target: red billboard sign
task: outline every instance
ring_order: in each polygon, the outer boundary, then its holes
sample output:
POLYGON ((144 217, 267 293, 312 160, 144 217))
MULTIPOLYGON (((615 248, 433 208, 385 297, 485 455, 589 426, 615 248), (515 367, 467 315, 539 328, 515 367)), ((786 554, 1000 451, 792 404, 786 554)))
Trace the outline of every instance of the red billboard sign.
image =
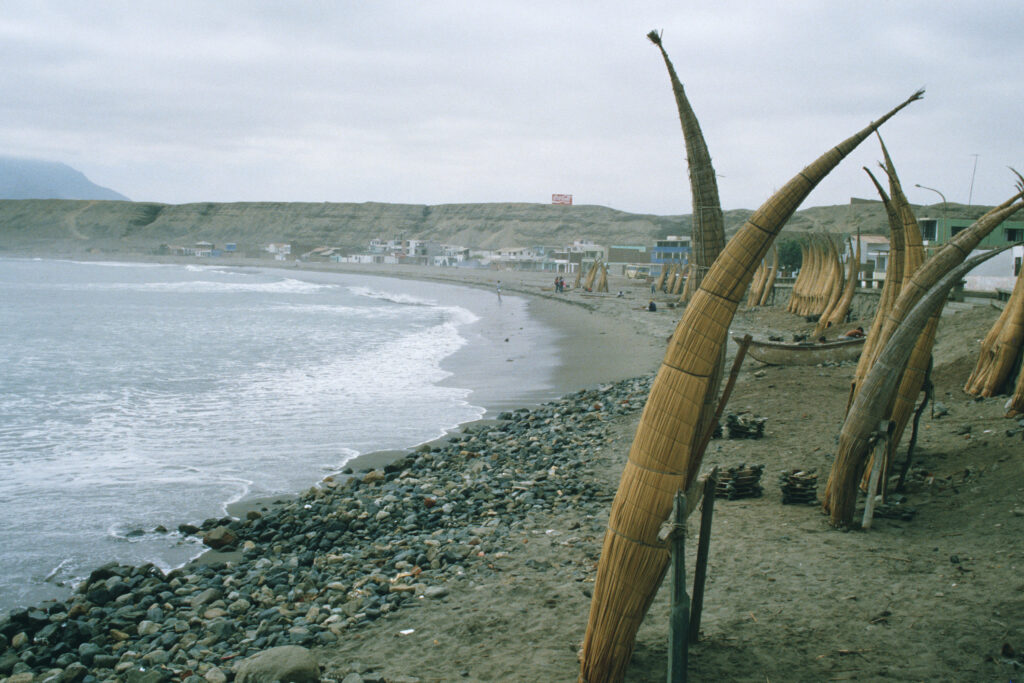
POLYGON ((552 204, 569 205, 573 204, 573 194, 552 194, 552 204))

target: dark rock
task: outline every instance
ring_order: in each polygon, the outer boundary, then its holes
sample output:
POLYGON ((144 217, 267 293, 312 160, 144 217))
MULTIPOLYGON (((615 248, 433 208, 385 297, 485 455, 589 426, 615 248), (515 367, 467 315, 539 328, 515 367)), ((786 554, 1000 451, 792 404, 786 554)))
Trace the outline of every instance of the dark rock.
POLYGON ((158 667, 150 668, 140 668, 129 669, 124 675, 124 680, 128 683, 163 683, 171 679, 170 673, 158 667))
POLYGON ((89 590, 86 594, 87 600, 95 605, 102 606, 111 601, 115 597, 105 586, 101 585, 99 587, 89 590))
POLYGON ((118 663, 120 659, 119 657, 113 655, 103 654, 97 654, 93 659, 92 667, 95 669, 113 669, 118 663))
POLYGON ((88 670, 86 666, 79 662, 74 662, 67 666, 62 673, 60 677, 60 683, 76 683, 83 681, 88 674, 88 670))
POLYGON ((15 665, 16 664, 21 661, 19 657, 15 652, 9 650, 0 655, 0 674, 7 676, 11 674, 15 665))
POLYGON ((223 526, 217 526, 204 534, 202 539, 204 544, 214 549, 219 549, 229 545, 233 545, 238 542, 238 537, 230 528, 223 526))
POLYGON ((102 649, 94 643, 90 642, 84 642, 78 648, 79 660, 88 667, 93 665, 93 661, 96 655, 103 653, 102 649))

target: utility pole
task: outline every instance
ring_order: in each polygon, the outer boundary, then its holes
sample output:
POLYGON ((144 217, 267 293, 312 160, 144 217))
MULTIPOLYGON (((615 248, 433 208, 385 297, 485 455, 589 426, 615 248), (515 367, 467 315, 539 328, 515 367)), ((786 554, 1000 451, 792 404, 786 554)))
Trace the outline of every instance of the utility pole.
POLYGON ((969 190, 968 206, 968 210, 970 209, 972 202, 973 188, 978 160, 979 154, 973 154, 974 160, 970 185, 969 190))

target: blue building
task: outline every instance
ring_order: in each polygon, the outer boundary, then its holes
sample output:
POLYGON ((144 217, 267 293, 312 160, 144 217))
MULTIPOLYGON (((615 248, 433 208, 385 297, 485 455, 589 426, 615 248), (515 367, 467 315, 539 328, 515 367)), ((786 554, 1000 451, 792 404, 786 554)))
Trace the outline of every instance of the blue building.
POLYGON ((651 276, 659 274, 663 265, 681 265, 689 263, 692 250, 692 241, 690 236, 676 236, 670 235, 665 239, 657 241, 651 251, 650 260, 651 266, 651 276))

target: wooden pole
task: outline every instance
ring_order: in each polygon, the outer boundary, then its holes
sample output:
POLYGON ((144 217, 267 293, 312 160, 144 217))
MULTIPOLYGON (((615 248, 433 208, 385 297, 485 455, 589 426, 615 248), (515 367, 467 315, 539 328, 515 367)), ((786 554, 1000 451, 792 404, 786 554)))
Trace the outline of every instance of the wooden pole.
POLYGON ((710 540, 715 493, 718 477, 718 469, 716 465, 707 476, 704 486, 702 512, 694 579, 693 594, 690 612, 689 625, 689 642, 694 643, 699 642, 699 635, 710 540))
POLYGON ((890 434, 894 426, 893 422, 886 420, 879 424, 878 435, 873 456, 873 464, 867 489, 867 494, 861 528, 865 530, 870 529, 874 510, 876 493, 881 472, 883 468, 883 462, 888 446, 890 434))
POLYGON ((672 516, 673 521, 670 536, 670 547, 672 566, 672 581, 669 654, 667 679, 669 683, 685 683, 687 678, 688 642, 690 601, 686 592, 685 547, 686 495, 681 490, 676 493, 672 516))
MULTIPOLYGON (((719 422, 733 390, 744 359, 752 339, 751 334, 746 334, 740 342, 729 377, 723 390, 715 412, 701 437, 696 452, 698 457, 702 457, 708 445, 719 422)), ((696 483, 695 480, 691 486, 696 483)))
POLYGON ((917 440, 920 419, 926 406, 931 402, 934 407, 934 402, 932 401, 934 388, 931 379, 934 361, 933 357, 931 358, 925 375, 923 387, 923 398, 914 415, 913 419, 911 436, 909 442, 905 460, 902 466, 898 481, 896 487, 896 491, 903 492, 905 489, 905 480, 910 468, 917 440))

